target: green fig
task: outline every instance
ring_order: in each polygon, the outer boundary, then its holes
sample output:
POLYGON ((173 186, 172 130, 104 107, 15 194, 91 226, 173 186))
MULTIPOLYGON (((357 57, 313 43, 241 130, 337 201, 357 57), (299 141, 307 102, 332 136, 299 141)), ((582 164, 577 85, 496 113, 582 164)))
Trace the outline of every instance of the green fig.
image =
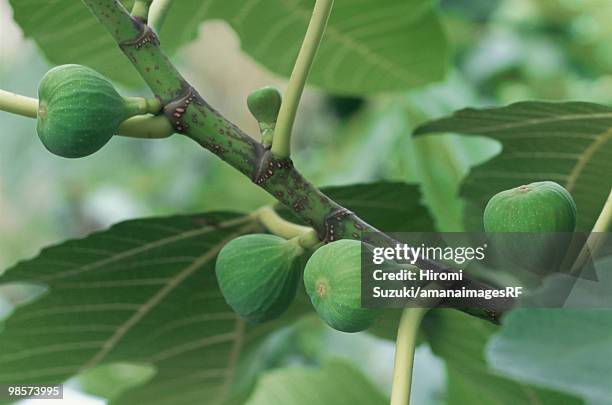
POLYGON ((492 197, 486 206, 484 213, 484 228, 488 232, 574 232, 576 224, 576 205, 570 193, 560 185, 551 181, 544 181, 525 185, 501 192, 492 197))
POLYGON ((250 93, 247 99, 247 104, 250 111, 258 122, 275 123, 281 106, 282 97, 279 91, 275 88, 270 86, 266 86, 250 93))
POLYGON ((296 240, 286 240, 277 236, 266 234, 252 234, 239 237, 226 244, 219 253, 216 263, 216 275, 222 293, 226 301, 241 317, 250 322, 257 323, 268 321, 281 315, 289 306, 295 297, 301 276, 301 257, 303 250, 296 240))
POLYGON ((68 158, 77 158, 87 156, 101 149, 117 131, 120 124, 129 117, 144 113, 148 107, 145 99, 123 98, 106 78, 97 72, 87 67, 78 65, 62 65, 52 69, 45 74, 38 87, 39 103, 37 118, 37 133, 45 147, 54 154, 68 158))
POLYGON ((576 205, 570 193, 559 184, 549 181, 543 181, 529 184, 501 192, 492 197, 485 208, 483 220, 486 233, 490 234, 491 243, 506 267, 510 269, 514 266, 542 275, 559 270, 572 239, 572 233, 576 226, 576 205))
POLYGON ((280 93, 276 88, 268 86, 256 90, 250 93, 247 99, 247 104, 251 113, 259 123, 260 131, 262 138, 262 143, 267 147, 271 146, 274 131, 277 119, 280 109, 282 101, 282 97, 280 93))
POLYGON ((378 311, 361 307, 361 242, 354 240, 339 240, 328 244, 316 250, 307 262, 304 272, 304 281, 307 292, 316 311, 325 322, 335 329, 346 332, 358 332, 368 328, 377 317, 378 311))

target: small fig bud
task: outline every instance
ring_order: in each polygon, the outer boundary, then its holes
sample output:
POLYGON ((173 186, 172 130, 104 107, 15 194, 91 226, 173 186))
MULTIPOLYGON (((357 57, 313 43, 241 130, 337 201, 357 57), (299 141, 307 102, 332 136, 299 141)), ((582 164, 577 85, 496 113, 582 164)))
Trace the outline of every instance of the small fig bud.
POLYGON ((361 242, 354 240, 340 240, 328 244, 316 250, 307 262, 304 273, 304 281, 307 292, 316 311, 325 322, 335 329, 346 332, 357 332, 368 328, 376 318, 379 313, 375 310, 361 307, 361 242))
POLYGON ((276 122, 281 105, 282 97, 280 93, 275 87, 267 86, 256 90, 250 93, 247 99, 247 104, 250 111, 257 121, 261 123, 271 124, 276 122))
POLYGON ((68 158, 77 158, 89 155, 102 148, 116 132, 121 122, 133 115, 138 114, 137 108, 117 93, 112 84, 102 75, 88 67, 77 65, 62 65, 52 69, 45 74, 38 88, 39 104, 37 123, 37 133, 45 147, 54 154, 68 158))
POLYGON ((226 244, 219 254, 216 263, 216 275, 222 293, 226 301, 241 317, 250 322, 256 323, 268 321, 279 316, 287 309, 294 299, 301 276, 301 262, 300 257, 304 251, 295 240, 289 241, 277 236, 265 234, 253 234, 239 237, 226 244))

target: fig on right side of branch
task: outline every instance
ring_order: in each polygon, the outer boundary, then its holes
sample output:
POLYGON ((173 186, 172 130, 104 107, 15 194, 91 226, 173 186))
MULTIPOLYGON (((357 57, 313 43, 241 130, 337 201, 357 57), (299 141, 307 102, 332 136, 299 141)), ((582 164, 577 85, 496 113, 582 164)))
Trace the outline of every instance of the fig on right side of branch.
POLYGON ((524 185, 498 193, 490 199, 484 211, 483 221, 485 230, 504 264, 510 270, 514 266, 542 275, 558 270, 564 259, 576 225, 576 205, 570 193, 563 186, 551 181, 543 181, 524 185))
POLYGON ((520 186, 509 190, 502 191, 491 198, 486 206, 484 213, 484 226, 486 232, 573 232, 576 225, 576 205, 570 193, 563 187, 557 183, 550 181, 542 181, 520 186))

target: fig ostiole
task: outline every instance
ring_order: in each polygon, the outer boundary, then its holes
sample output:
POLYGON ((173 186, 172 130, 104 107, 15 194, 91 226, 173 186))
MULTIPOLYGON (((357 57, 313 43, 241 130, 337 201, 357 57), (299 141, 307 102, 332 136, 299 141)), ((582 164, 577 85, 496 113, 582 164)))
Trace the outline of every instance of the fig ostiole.
POLYGON ((275 126, 282 102, 282 97, 279 91, 275 87, 268 86, 252 91, 247 98, 247 105, 251 113, 258 122, 262 140, 262 144, 266 147, 270 147, 272 143, 275 126))
POLYGON ((302 273, 302 262, 301 257, 304 251, 296 240, 287 240, 275 235, 265 234, 252 234, 239 237, 226 244, 219 253, 216 263, 216 275, 222 293, 227 303, 244 319, 252 323, 259 323, 271 320, 281 315, 290 305, 295 297, 302 273))
POLYGON ((358 332, 366 329, 376 320, 379 311, 361 307, 361 242, 354 240, 339 240, 323 246, 316 250, 309 259, 304 270, 304 282, 306 290, 317 313, 325 322, 333 328, 345 332, 358 332))
POLYGON ((505 266, 517 266, 535 273, 544 274, 558 270, 565 256, 576 225, 576 205, 570 193, 560 185, 551 181, 543 181, 529 184, 500 192, 491 198, 485 208, 483 219, 484 227, 501 258, 505 266))
POLYGON ((123 121, 133 116, 153 112, 159 108, 159 101, 132 97, 124 98, 115 89, 111 82, 93 69, 79 65, 62 65, 52 69, 45 74, 38 87, 39 103, 37 118, 37 133, 44 146, 52 153, 67 158, 78 158, 90 155, 102 148, 114 135, 123 121))

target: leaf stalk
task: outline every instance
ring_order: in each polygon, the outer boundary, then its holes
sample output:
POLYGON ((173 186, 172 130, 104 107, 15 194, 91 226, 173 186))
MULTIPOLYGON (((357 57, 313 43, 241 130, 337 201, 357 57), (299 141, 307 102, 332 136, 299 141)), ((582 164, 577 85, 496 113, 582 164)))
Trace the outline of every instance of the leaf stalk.
POLYGON ((149 12, 148 24, 155 32, 159 34, 168 14, 173 3, 173 0, 154 0, 149 12))
POLYGON ((414 357, 420 323, 424 316, 430 308, 407 308, 403 310, 398 329, 396 345, 394 369, 390 405, 406 405, 410 403, 410 399, 412 380, 412 376, 414 357))
POLYGON ((603 234, 610 231, 612 228, 612 188, 610 193, 591 232, 575 260, 571 269, 571 274, 578 275, 590 258, 595 256, 605 239, 606 239, 603 234))
POLYGON ((131 15, 135 18, 146 23, 148 18, 149 12, 150 7, 154 0, 136 0, 131 11, 131 15))
POLYGON ((299 104, 306 82, 326 28, 333 5, 334 0, 317 0, 313 12, 305 37, 289 80, 288 86, 284 95, 276 125, 271 151, 276 158, 286 158, 290 156, 291 150, 291 136, 299 104))

